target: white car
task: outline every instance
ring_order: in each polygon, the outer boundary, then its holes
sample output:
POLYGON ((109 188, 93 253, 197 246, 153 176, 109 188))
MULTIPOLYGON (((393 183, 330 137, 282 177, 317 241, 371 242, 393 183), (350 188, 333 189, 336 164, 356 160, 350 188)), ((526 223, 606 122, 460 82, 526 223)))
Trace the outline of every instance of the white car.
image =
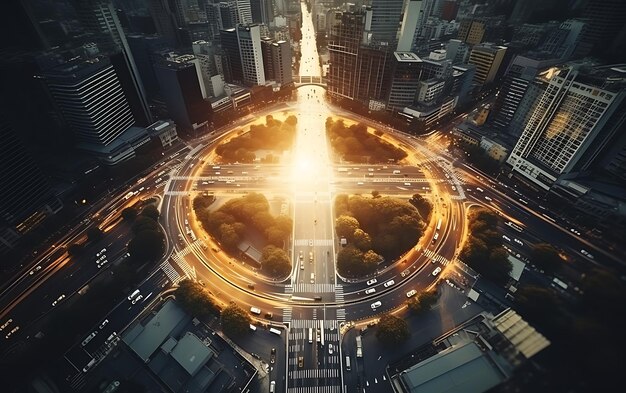
POLYGON ((437 276, 441 271, 441 267, 437 267, 437 269, 436 267, 432 273, 433 276, 437 276))
POLYGON ((139 294, 141 295, 138 295, 137 297, 132 300, 132 304, 134 305, 138 302, 143 299, 143 295, 139 294))
POLYGON ((504 235, 502 235, 502 238, 505 239, 505 240, 510 242, 511 240, 508 236, 504 235))
POLYGON ((329 343, 328 347, 329 351, 329 354, 333 354, 333 345, 329 343))
POLYGON ((83 347, 85 346, 96 336, 97 332, 98 331, 94 331, 83 340, 81 344, 83 347))
POLYGON ((391 286, 396 283, 395 282, 394 280, 390 280, 390 281, 384 283, 384 287, 386 288, 391 286))
POLYGON ((522 241, 516 238, 514 238, 514 242, 520 245, 521 246, 525 245, 524 244, 522 241))
POLYGON ((377 301, 371 304, 371 308, 374 310, 382 305, 383 304, 379 301, 377 301))
POLYGON ((594 256, 585 250, 583 249, 582 248, 581 253, 591 259, 594 259, 594 256))
POLYGON ((107 319, 106 319, 99 325, 99 329, 102 329, 108 324, 109 320, 107 319))
POLYGON ((374 288, 369 288, 365 290, 365 294, 371 294, 376 292, 376 289, 374 288))
POLYGON ((410 291, 406 293, 406 297, 409 298, 410 298, 416 294, 418 292, 415 290, 410 290, 410 291))
POLYGON ((369 286, 377 283, 377 279, 373 278, 375 279, 371 279, 366 282, 367 285, 369 286))
POLYGON ((65 298, 65 294, 63 294, 59 296, 52 304, 52 306, 55 306, 61 301, 65 298))
POLYGON ((492 201, 492 198, 488 197, 489 196, 485 196, 485 200, 490 201, 492 201))
POLYGON ((312 239, 310 240, 309 241, 309 246, 312 247, 313 247, 314 243, 312 239))
POLYGON ((107 251, 106 248, 103 248, 100 252, 96 253, 96 257, 98 257, 105 253, 107 251))
POLYGON ((37 272, 42 269, 41 265, 36 266, 33 270, 31 270, 29 274, 32 275, 36 272, 37 272))

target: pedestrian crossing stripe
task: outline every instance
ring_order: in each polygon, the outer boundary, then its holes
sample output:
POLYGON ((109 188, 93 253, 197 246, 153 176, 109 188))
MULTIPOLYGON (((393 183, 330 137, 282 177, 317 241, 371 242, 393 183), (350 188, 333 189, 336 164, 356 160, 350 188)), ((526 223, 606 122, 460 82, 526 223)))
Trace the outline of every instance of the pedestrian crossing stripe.
MULTIPOLYGON (((314 320, 292 319, 290 326, 291 329, 298 329, 319 328, 320 326, 320 320, 314 320)), ((338 322, 335 320, 324 320, 323 323, 325 329, 336 329, 338 326, 338 322)))
POLYGON ((451 261, 440 255, 433 252, 432 250, 427 249, 422 253, 426 256, 436 262, 438 262, 445 266, 446 266, 451 263, 451 261))
POLYGON ((313 246, 332 246, 333 244, 333 239, 314 239, 316 240, 310 239, 296 239, 294 242, 294 246, 309 246, 311 240, 313 240, 313 246))
POLYGON ((341 393, 341 385, 331 385, 329 386, 319 386, 297 387, 292 387, 288 388, 287 393, 341 393))
MULTIPOLYGON (((335 368, 329 369, 314 369, 298 370, 294 370, 290 372, 290 378, 292 379, 325 378, 332 378, 339 377, 339 369, 335 368)), ((290 359, 290 365, 297 365, 297 359, 293 358, 295 359, 290 359)))
POLYGON ((178 283, 181 278, 180 274, 176 271, 170 263, 166 259, 160 266, 160 267, 172 283, 174 284, 178 283))
POLYGON ((318 284, 298 283, 293 286, 293 293, 335 293, 335 284, 322 283, 318 284))

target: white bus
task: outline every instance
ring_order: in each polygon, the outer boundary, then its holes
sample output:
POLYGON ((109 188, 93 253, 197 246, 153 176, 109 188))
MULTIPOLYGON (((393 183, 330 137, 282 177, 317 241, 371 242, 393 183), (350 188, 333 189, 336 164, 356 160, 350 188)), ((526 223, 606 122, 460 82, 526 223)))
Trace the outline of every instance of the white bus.
POLYGON ((350 357, 348 356, 346 356, 346 371, 351 371, 350 361, 350 357))
POLYGON ((313 340, 313 329, 311 328, 309 328, 308 335, 309 344, 312 344, 313 340))
POLYGON ((362 357, 363 357, 362 346, 361 336, 357 334, 356 339, 356 348, 357 350, 356 354, 357 358, 362 357))
POLYGON ((321 341, 320 343, 323 348, 324 345, 324 324, 323 326, 324 321, 322 320, 320 320, 320 337, 321 341))
POLYGON ((438 221, 436 228, 436 230, 440 230, 441 228, 442 220, 441 217, 438 221))
POLYGON ((277 334, 275 335, 281 336, 281 331, 275 328, 271 328, 268 330, 272 333, 277 334))
POLYGON ((505 224, 508 226, 509 226, 515 230, 519 232, 522 232, 523 230, 523 228, 516 224, 510 221, 509 221, 505 224))

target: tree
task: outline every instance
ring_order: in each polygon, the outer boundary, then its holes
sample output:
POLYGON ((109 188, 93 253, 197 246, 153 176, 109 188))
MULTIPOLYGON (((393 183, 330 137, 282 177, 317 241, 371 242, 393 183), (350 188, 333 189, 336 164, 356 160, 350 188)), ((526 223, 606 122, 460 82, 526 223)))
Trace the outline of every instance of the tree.
POLYGON ((432 205, 430 201, 424 198, 419 194, 414 194, 409 201, 418 211, 423 220, 428 220, 430 216, 432 209, 432 205))
POLYGON ((159 227, 157 222, 152 218, 145 215, 139 215, 135 220, 133 224, 132 231, 136 235, 144 231, 159 231, 159 227))
POLYGON ((151 261, 155 261, 161 257, 165 250, 165 240, 163 234, 159 231, 149 230, 145 230, 136 234, 134 238, 128 243, 128 250, 133 260, 142 262, 151 261))
POLYGON ((352 236, 352 240, 355 247, 362 251, 370 250, 372 245, 371 239, 369 235, 361 229, 359 228, 354 231, 352 236))
POLYGON ((530 321, 541 321, 546 322, 554 317, 559 306, 557 299, 550 289, 534 286, 527 285, 520 288, 516 291, 515 297, 515 301, 521 314, 530 321))
POLYGON ((533 248, 531 254, 531 260, 534 264, 547 271, 552 272, 558 270, 562 262, 562 260, 559 254, 558 250, 551 245, 546 243, 537 243, 533 248))
POLYGON ((380 198, 380 192, 376 190, 372 190, 371 192, 372 198, 377 199, 375 198, 380 198))
POLYGON ((201 284, 188 279, 187 279, 180 282, 178 287, 174 293, 176 299, 189 314, 200 317, 205 317, 215 315, 219 315, 219 307, 211 300, 210 295, 201 284))
POLYGON ((133 207, 129 207, 122 210, 121 215, 124 221, 132 221, 136 218, 138 214, 138 210, 133 207))
POLYGON ((416 314, 421 314, 426 312, 430 310, 434 304, 436 304, 438 296, 437 292, 433 290, 434 291, 425 291, 416 296, 408 301, 409 310, 416 314))
POLYGON ((193 203, 193 208, 195 211, 208 209, 207 208, 215 201, 215 199, 214 195, 199 195, 194 198, 193 203))
POLYGON ((157 223, 160 216, 160 212, 155 205, 148 205, 142 210, 141 215, 144 216, 151 218, 157 223))
POLYGON ((101 229, 96 226, 91 226, 87 231, 87 237, 90 242, 95 242, 103 238, 104 233, 101 229))
POLYGON ((221 312, 221 317, 222 331, 229 336, 233 338, 241 336, 248 332, 249 332, 249 324, 251 323, 251 319, 246 311, 234 302, 232 302, 221 312))
POLYGON ((261 259, 261 266, 264 272, 271 277, 280 278, 284 277, 291 272, 291 264, 287 255, 284 250, 269 244, 263 249, 261 259))
POLYGON ((407 322, 400 318, 390 314, 384 314, 379 321, 376 336, 383 344, 387 345, 396 346, 407 340, 410 336, 407 322))
POLYGON ((337 270, 342 276, 349 277, 361 277, 367 274, 363 271, 363 265, 362 261, 363 253, 352 245, 349 245, 340 249, 337 255, 337 270))
POLYGON ((344 237, 351 241, 352 241, 355 230, 359 228, 359 222, 356 218, 346 215, 342 215, 337 218, 335 222, 335 226, 336 232, 339 237, 344 237))

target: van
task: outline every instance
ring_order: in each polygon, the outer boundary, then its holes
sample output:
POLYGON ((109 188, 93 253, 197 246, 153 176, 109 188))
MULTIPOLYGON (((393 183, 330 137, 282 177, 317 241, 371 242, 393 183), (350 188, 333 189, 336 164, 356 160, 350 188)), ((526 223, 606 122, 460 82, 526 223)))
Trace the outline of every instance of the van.
POLYGON ((131 293, 132 294, 128 296, 128 300, 130 301, 134 299, 138 294, 139 296, 140 291, 141 290, 137 289, 135 291, 131 293))
POLYGON ((310 281, 312 285, 315 281, 315 273, 311 273, 310 280, 310 281))
POLYGON ((261 310, 259 308, 255 307, 251 307, 250 310, 251 313, 256 315, 260 315, 261 314, 261 310))
POLYGON ((393 170, 393 174, 400 174, 401 173, 400 170, 393 170))
POLYGON ((275 381, 271 381, 270 386, 270 393, 274 393, 275 391, 276 382, 275 381))
POLYGON ((271 328, 268 330, 272 333, 277 334, 275 335, 281 336, 281 331, 275 328, 271 328))
POLYGON ((255 325, 251 324, 249 324, 249 328, 252 332, 256 332, 257 328, 255 325))

